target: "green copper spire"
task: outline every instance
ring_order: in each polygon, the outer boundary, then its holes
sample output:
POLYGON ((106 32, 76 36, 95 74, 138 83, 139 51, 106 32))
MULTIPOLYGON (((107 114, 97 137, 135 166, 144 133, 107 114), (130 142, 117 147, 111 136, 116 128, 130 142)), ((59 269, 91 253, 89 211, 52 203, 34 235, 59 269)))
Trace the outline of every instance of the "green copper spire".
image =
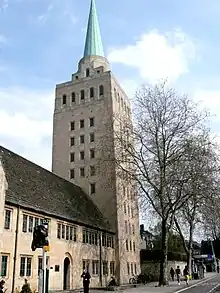
POLYGON ((85 45, 84 53, 84 57, 93 56, 93 55, 100 56, 104 57, 104 52, 101 37, 100 31, 97 14, 96 9, 95 0, 91 0, 91 3, 89 17, 88 23, 87 30, 85 45))

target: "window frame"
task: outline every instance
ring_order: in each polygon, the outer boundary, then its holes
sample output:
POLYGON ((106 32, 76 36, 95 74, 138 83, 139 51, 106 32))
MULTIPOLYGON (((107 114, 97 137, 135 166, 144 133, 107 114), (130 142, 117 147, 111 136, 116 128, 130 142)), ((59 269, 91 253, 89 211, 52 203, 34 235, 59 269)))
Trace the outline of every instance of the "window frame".
POLYGON ((6 207, 4 210, 4 230, 11 230, 12 220, 12 214, 13 210, 9 208, 6 207), (7 215, 7 212, 9 214, 7 215), (10 217, 6 217, 8 216, 9 216, 10 217), (5 221, 8 220, 7 222, 5 221))

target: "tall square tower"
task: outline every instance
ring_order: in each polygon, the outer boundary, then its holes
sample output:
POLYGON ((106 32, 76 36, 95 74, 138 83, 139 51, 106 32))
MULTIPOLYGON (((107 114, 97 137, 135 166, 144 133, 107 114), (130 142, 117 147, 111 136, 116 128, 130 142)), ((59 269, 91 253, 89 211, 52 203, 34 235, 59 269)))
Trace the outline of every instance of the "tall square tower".
POLYGON ((96 10, 95 1, 91 0, 91 4, 88 23, 84 54, 83 58, 79 61, 77 73, 72 74, 71 80, 57 85, 56 90, 53 129, 52 172, 80 186, 92 199, 102 212, 108 219, 116 233, 115 252, 116 270, 115 274, 120 283, 127 283, 132 275, 140 273, 139 250, 140 237, 139 232, 139 219, 137 197, 132 187, 124 185, 123 178, 117 176, 115 160, 115 133, 117 125, 113 118, 122 116, 131 121, 130 103, 125 93, 111 72, 108 60, 105 58, 101 38, 96 10))

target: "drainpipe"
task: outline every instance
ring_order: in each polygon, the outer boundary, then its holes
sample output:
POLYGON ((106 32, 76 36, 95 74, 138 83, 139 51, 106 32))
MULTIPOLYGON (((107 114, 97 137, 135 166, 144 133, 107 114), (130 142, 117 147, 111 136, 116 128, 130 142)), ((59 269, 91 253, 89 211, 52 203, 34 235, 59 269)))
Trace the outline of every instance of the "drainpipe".
POLYGON ((11 292, 14 293, 15 282, 16 266, 17 254, 18 238, 19 222, 20 210, 20 206, 18 206, 17 211, 16 227, 15 234, 15 238, 14 255, 13 269, 12 284, 12 288, 11 292))
POLYGON ((100 232, 99 235, 99 249, 100 247, 99 256, 99 273, 100 287, 102 287, 102 232, 100 232))

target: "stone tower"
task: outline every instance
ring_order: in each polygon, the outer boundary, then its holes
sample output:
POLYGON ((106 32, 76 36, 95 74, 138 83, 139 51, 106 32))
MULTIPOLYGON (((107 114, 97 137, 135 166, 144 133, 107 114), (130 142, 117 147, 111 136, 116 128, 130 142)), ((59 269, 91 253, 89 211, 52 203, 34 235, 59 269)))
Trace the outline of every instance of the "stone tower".
POLYGON ((83 58, 79 61, 77 73, 72 74, 72 80, 56 85, 56 93, 53 126, 53 141, 52 164, 52 171, 56 174, 82 187, 86 193, 90 195, 93 200, 102 212, 109 220, 113 228, 116 232, 116 253, 115 257, 116 265, 116 276, 121 283, 127 283, 132 275, 140 273, 139 250, 139 218, 137 204, 137 199, 132 188, 123 184, 122 179, 117 177, 114 159, 115 152, 114 139, 115 128, 114 117, 122 115, 127 119, 131 119, 130 103, 125 93, 111 72, 108 60, 105 58, 98 21, 95 3, 95 0, 91 0, 91 4, 83 58))

